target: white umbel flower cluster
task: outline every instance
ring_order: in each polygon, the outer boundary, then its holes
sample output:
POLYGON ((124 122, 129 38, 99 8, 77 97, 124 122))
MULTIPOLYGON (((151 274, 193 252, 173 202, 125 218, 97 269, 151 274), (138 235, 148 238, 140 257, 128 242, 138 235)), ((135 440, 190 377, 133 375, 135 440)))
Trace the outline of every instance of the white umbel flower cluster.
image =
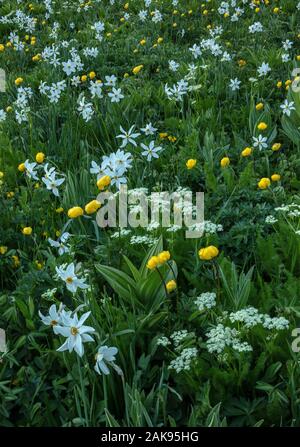
POLYGON ((226 347, 230 347, 235 350, 239 352, 247 352, 252 351, 252 347, 248 343, 240 341, 239 337, 239 333, 236 329, 232 329, 228 327, 226 327, 222 324, 218 324, 215 328, 212 329, 206 334, 208 338, 207 343, 207 348, 210 353, 216 353, 220 354, 224 351, 226 347))
POLYGON ((242 309, 236 312, 229 315, 229 318, 232 323, 237 322, 243 323, 246 328, 251 328, 259 324, 260 324, 266 329, 284 330, 288 328, 289 324, 288 320, 283 317, 272 317, 267 314, 260 314, 256 308, 252 307, 247 307, 249 308, 242 309))
POLYGON ((168 369, 173 369, 178 373, 190 370, 192 362, 197 356, 199 351, 195 348, 185 348, 177 358, 171 361, 169 366, 168 369))
POLYGON ((197 307, 199 311, 210 309, 216 306, 216 295, 215 293, 205 292, 207 293, 203 293, 199 296, 197 298, 194 302, 197 307))

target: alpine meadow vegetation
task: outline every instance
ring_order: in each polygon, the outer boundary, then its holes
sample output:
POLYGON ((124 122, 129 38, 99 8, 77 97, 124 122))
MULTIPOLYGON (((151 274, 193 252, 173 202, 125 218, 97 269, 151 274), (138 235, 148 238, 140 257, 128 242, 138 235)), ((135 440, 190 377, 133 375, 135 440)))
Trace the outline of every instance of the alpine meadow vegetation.
MULTIPOLYGON (((296 0, 15 0, 0 0, 0 397, 0 427, 45 427, 300 427, 300 134, 300 3, 296 0), (141 216, 141 202, 149 211, 152 199, 164 191, 181 197, 187 193, 204 193, 204 220, 189 227, 202 233, 197 237, 186 237, 186 228, 173 219, 166 226, 151 218, 145 225, 110 225, 121 213, 98 223, 107 203, 119 201, 125 186, 128 192, 131 221, 141 216)), ((158 203, 158 215, 168 205, 158 203)), ((194 216, 196 204, 190 206, 194 216)))

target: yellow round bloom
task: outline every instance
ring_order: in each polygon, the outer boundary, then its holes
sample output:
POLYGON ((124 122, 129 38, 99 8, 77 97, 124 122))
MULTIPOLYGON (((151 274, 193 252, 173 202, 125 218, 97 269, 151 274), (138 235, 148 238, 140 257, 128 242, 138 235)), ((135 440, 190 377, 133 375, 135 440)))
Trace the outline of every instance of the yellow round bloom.
POLYGON ((59 214, 63 212, 64 212, 64 208, 62 207, 57 208, 55 211, 57 211, 55 212, 59 214))
POLYGON ((271 182, 269 178, 262 178, 258 183, 259 190, 260 189, 267 189, 270 185, 271 182))
POLYGON ((30 236, 32 233, 32 227, 24 227, 22 230, 23 235, 30 236))
POLYGON ((247 157, 251 155, 252 153, 252 149, 251 147, 247 147, 241 152, 241 156, 243 157, 247 157))
POLYGON ((41 270, 42 269, 44 264, 42 263, 44 262, 40 262, 37 260, 36 259, 35 264, 38 270, 41 270))
POLYGON ((0 52, 3 52, 5 50, 5 46, 2 44, 0 44, 0 52))
POLYGON ((133 74, 135 74, 135 75, 139 73, 142 69, 144 67, 143 65, 139 65, 135 67, 132 69, 133 74))
POLYGON ((83 209, 81 207, 77 206, 73 207, 68 210, 68 217, 72 219, 82 216, 84 213, 83 209))
POLYGON ((280 9, 277 7, 276 6, 273 10, 274 13, 277 14, 279 13, 280 9))
POLYGON ((187 159, 186 165, 187 169, 191 170, 192 169, 196 166, 197 162, 197 160, 195 159, 189 159, 188 161, 187 159))
POLYGON ((300 55, 297 55, 296 57, 297 61, 300 61, 300 55))
POLYGON ((261 101, 260 103, 256 104, 255 108, 256 108, 257 111, 259 111, 263 109, 264 105, 261 101))
POLYGON ((94 79, 96 77, 96 73, 93 71, 92 70, 89 74, 89 78, 92 79, 94 79))
POLYGON ((282 86, 282 81, 278 81, 276 85, 277 85, 277 88, 281 88, 282 86))
POLYGON ((18 77, 15 81, 15 85, 18 86, 22 84, 23 82, 23 78, 22 77, 18 77))
POLYGON ((106 175, 102 177, 97 181, 97 186, 99 190, 103 190, 110 185, 111 181, 111 180, 110 176, 106 175))
POLYGON ((22 163, 18 165, 18 169, 20 172, 24 172, 26 170, 25 163, 22 163))
POLYGON ((12 258, 12 259, 14 263, 14 267, 17 268, 20 264, 20 260, 18 256, 17 255, 13 255, 12 258))
POLYGON ((216 257, 218 256, 219 252, 218 248, 214 246, 208 246, 208 247, 200 249, 198 253, 199 256, 201 260, 211 260, 216 257))
POLYGON ((279 174, 274 174, 271 176, 271 180, 275 182, 280 181, 281 177, 279 174))
POLYGON ((166 285, 166 290, 167 288, 168 293, 170 293, 176 289, 177 287, 176 281, 175 280, 171 280, 169 281, 168 281, 166 285))
POLYGON ((0 254, 3 255, 7 252, 8 248, 5 246, 0 246, 0 254))
POLYGON ((81 82, 86 82, 87 80, 87 75, 82 75, 81 78, 81 82))
POLYGON ((163 251, 157 255, 157 257, 159 261, 160 264, 162 264, 166 262, 170 259, 171 256, 169 251, 163 251))
POLYGON ((160 36, 157 40, 157 43, 160 44, 163 42, 163 38, 161 37, 160 36))
POLYGON ((272 150, 275 151, 281 150, 280 149, 282 145, 281 144, 281 143, 274 143, 272 146, 272 150))
POLYGON ((142 39, 140 42, 140 45, 144 46, 146 43, 146 39, 142 39))
POLYGON ((258 129, 264 131, 262 130, 266 130, 268 126, 265 122, 260 122, 257 127, 258 129))
POLYGON ((40 164, 44 162, 45 156, 46 155, 42 152, 38 152, 40 153, 37 153, 35 158, 37 163, 41 163, 40 164))
POLYGON ((147 268, 151 270, 155 269, 159 264, 159 260, 158 256, 152 256, 149 260, 147 264, 147 268))
POLYGON ((4 174, 1 170, 0 172, 0 178, 1 180, 4 176, 4 174))
POLYGON ((92 214, 96 212, 101 206, 101 204, 100 202, 96 200, 92 200, 92 201, 88 203, 85 207, 85 212, 88 214, 92 214))
POLYGON ((230 160, 229 157, 223 157, 220 163, 221 167, 223 167, 223 168, 228 166, 230 164, 230 160))

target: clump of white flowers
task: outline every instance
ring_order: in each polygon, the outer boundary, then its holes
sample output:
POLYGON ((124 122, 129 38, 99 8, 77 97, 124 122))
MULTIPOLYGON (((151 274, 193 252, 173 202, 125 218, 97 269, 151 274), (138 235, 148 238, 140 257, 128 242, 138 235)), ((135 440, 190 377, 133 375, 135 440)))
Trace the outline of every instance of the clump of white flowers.
POLYGON ((182 371, 187 371, 191 369, 192 364, 193 360, 197 357, 198 351, 194 346, 189 345, 194 344, 195 340, 195 334, 186 330, 180 330, 172 333, 169 338, 165 336, 159 337, 156 342, 157 346, 167 347, 173 345, 176 357, 169 363, 168 369, 174 369, 178 374, 182 371))
POLYGON ((198 354, 198 350, 195 348, 185 348, 176 359, 172 360, 169 365, 167 369, 173 369, 178 373, 182 372, 183 371, 188 371, 191 369, 192 361, 196 358, 198 354))
POLYGON ((262 314, 255 308, 250 306, 232 313, 224 312, 223 317, 218 319, 219 324, 207 333, 207 348, 209 352, 220 354, 227 348, 231 348, 236 351, 241 352, 248 352, 252 351, 251 345, 247 342, 240 340, 244 332, 259 325, 260 325, 265 329, 279 331, 288 329, 289 325, 289 321, 283 317, 272 317, 267 314, 262 314), (226 320, 228 320, 232 323, 239 323, 239 330, 225 325, 226 320))
POLYGON ((207 293, 203 293, 199 296, 197 298, 194 302, 197 307, 199 311, 210 309, 216 306, 216 295, 215 293, 205 292, 207 293))
POLYGON ((265 218, 265 223, 270 224, 274 224, 279 221, 277 220, 279 219, 277 219, 272 215, 270 215, 265 218))
POLYGON ((206 335, 208 337, 207 342, 207 350, 211 353, 216 353, 220 354, 224 351, 226 347, 231 347, 235 350, 239 352, 247 352, 252 351, 252 347, 248 343, 240 341, 239 336, 239 332, 235 329, 229 328, 231 327, 226 327, 222 324, 218 324, 215 328, 211 329, 206 335))

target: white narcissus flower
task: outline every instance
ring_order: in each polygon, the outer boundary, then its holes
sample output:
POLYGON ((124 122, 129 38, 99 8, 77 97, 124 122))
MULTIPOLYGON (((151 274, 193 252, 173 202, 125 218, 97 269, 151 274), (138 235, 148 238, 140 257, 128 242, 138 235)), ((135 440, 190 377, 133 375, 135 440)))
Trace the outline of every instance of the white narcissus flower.
POLYGON ((117 372, 119 375, 123 375, 123 373, 121 369, 114 363, 115 359, 115 356, 118 352, 118 348, 114 347, 101 346, 98 350, 98 351, 95 357, 96 358, 95 371, 99 374, 109 375, 110 373, 108 366, 112 366, 117 372))
POLYGON ((48 241, 51 246, 56 248, 58 249, 58 253, 60 256, 64 254, 64 253, 68 253, 70 250, 70 249, 65 243, 68 239, 70 236, 71 235, 67 232, 66 232, 62 234, 58 241, 56 241, 50 238, 48 238, 48 241))
POLYGON ((258 147, 259 150, 261 150, 268 147, 267 140, 267 138, 262 136, 261 134, 257 137, 253 137, 253 145, 254 147, 258 147))
POLYGON ((151 162, 152 158, 159 158, 158 152, 159 153, 162 149, 162 147, 155 147, 155 141, 151 141, 148 147, 146 144, 141 143, 141 147, 145 150, 142 153, 142 155, 147 157, 147 161, 151 162))
POLYGON ((231 79, 230 82, 229 86, 232 91, 235 91, 240 89, 240 87, 241 81, 237 78, 233 78, 235 79, 231 79))
POLYGON ((56 271, 58 275, 65 283, 68 290, 73 293, 77 293, 76 292, 78 288, 82 289, 86 289, 90 286, 86 284, 84 279, 80 279, 76 276, 75 271, 75 267, 74 263, 70 263, 66 268, 62 267, 64 266, 56 267, 56 271))
POLYGON ((120 100, 124 98, 124 94, 123 96, 122 91, 120 88, 117 89, 113 87, 111 92, 108 93, 108 95, 110 98, 112 103, 119 103, 120 101, 120 100))
POLYGON ((40 311, 38 312, 41 319, 43 323, 44 324, 52 327, 55 334, 57 334, 56 330, 57 326, 61 324, 62 320, 62 316, 70 316, 71 312, 65 312, 63 308, 65 306, 61 303, 57 311, 56 306, 54 303, 49 309, 48 315, 44 316, 40 311))
POLYGON ((148 136, 150 135, 154 135, 157 130, 157 128, 153 127, 151 122, 147 124, 146 123, 145 127, 140 129, 144 134, 148 136))
POLYGON ((61 347, 57 349, 58 352, 62 352, 67 350, 70 352, 75 351, 81 358, 84 353, 84 348, 83 344, 87 342, 94 342, 94 339, 88 334, 96 332, 94 328, 89 326, 85 326, 84 323, 89 316, 90 316, 91 312, 89 311, 81 316, 80 320, 75 312, 74 317, 63 315, 61 320, 63 324, 56 326, 56 333, 66 337, 66 340, 61 347))
POLYGON ((270 72, 271 70, 271 69, 268 63, 263 62, 261 66, 257 69, 257 71, 260 77, 264 76, 270 72))
POLYGON ((37 173, 35 170, 37 163, 33 162, 34 163, 30 163, 29 160, 26 160, 24 164, 24 165, 26 169, 26 175, 32 179, 37 180, 38 180, 37 173))
POLYGON ((65 180, 64 178, 56 179, 56 172, 55 172, 49 177, 43 177, 42 180, 43 182, 46 186, 47 190, 51 191, 57 198, 59 195, 58 187, 63 184, 65 180))
POLYGON ((295 110, 296 110, 294 106, 294 102, 292 101, 290 102, 286 99, 282 105, 280 105, 280 107, 282 110, 283 114, 290 116, 292 111, 295 110))
POLYGON ((125 131, 122 126, 120 126, 121 134, 117 135, 116 138, 119 138, 123 140, 121 146, 122 148, 126 146, 129 143, 133 144, 136 148, 137 144, 135 140, 139 135, 140 137, 140 133, 136 132, 135 134, 133 131, 135 127, 135 125, 134 125, 130 127, 129 131, 125 131))

